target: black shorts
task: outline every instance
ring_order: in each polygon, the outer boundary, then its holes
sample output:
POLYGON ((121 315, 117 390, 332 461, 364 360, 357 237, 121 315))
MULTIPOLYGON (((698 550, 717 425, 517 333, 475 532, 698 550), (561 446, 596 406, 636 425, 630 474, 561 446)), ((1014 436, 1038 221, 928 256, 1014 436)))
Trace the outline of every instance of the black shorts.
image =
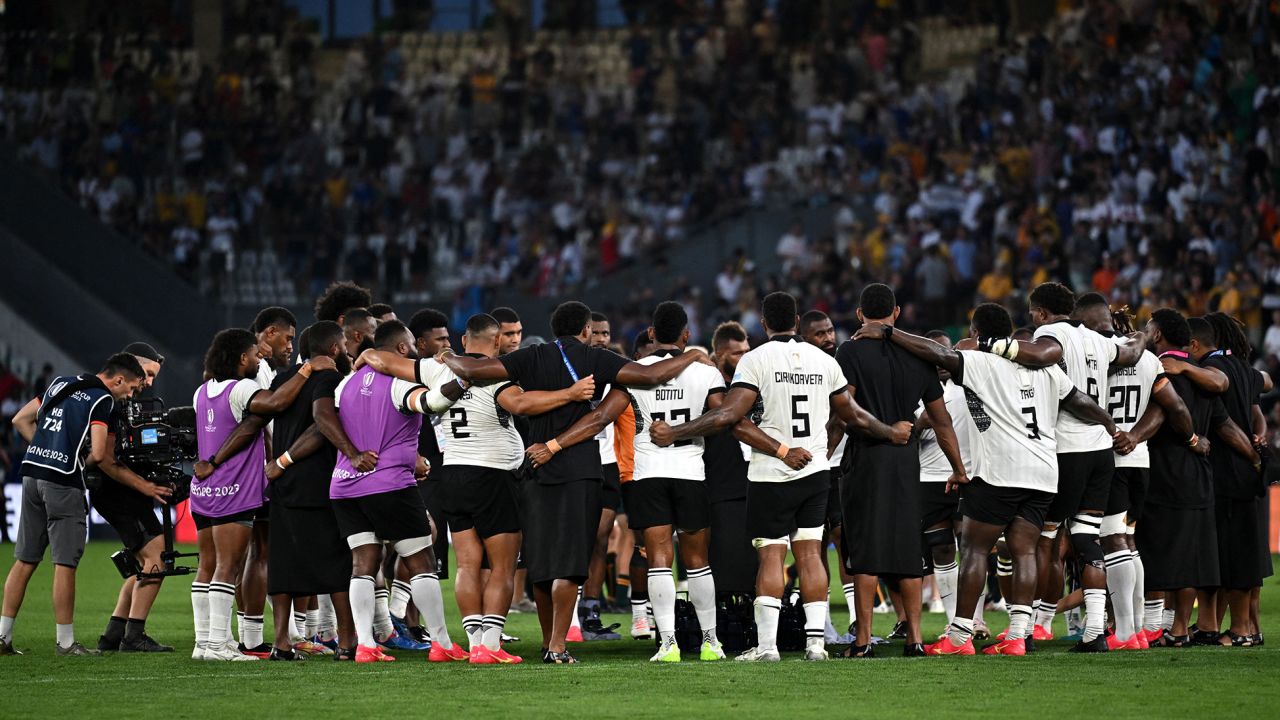
POLYGON ((750 539, 763 538, 771 539, 787 537, 800 528, 822 527, 826 518, 826 504, 830 489, 829 471, 823 470, 799 479, 787 482, 750 482, 747 489, 746 530, 750 539))
MULTIPOLYGON (((516 497, 516 478, 510 471, 487 467, 463 465, 446 465, 439 470, 438 491, 443 518, 452 533, 474 529, 480 538, 488 538, 498 534, 519 532, 521 528, 518 503, 516 497)), ((444 527, 438 527, 438 532, 444 533, 444 527)))
MULTIPOLYGON (((448 579, 449 535, 446 528, 446 522, 441 504, 441 484, 438 475, 417 483, 417 489, 428 513, 436 525, 436 533, 433 549, 437 567, 437 573, 440 579, 448 579)), ((437 467, 443 468, 443 463, 437 467)))
POLYGON ((959 514, 960 494, 956 489, 946 493, 947 483, 943 482, 920 482, 922 512, 921 517, 921 532, 945 523, 954 523, 959 514))
POLYGON ((1136 525, 1135 540, 1143 562, 1145 588, 1149 591, 1168 591, 1189 588, 1213 588, 1219 586, 1220 580, 1215 511, 1213 507, 1188 509, 1148 503, 1143 520, 1136 525))
POLYGON ((1087 452, 1058 454, 1059 478, 1057 493, 1049 507, 1046 517, 1047 521, 1061 524, 1084 510, 1105 511, 1109 497, 1110 485, 1115 469, 1113 452, 1109 449, 1087 452))
POLYGON ((1233 590, 1251 589, 1262 585, 1264 577, 1264 561, 1270 565, 1270 549, 1257 542, 1259 517, 1256 507, 1261 498, 1237 499, 1219 495, 1215 499, 1215 517, 1221 587, 1233 590))
POLYGON ((627 483, 634 488, 628 493, 629 523, 632 528, 639 529, 669 525, 680 531, 693 532, 703 530, 709 526, 709 505, 704 481, 661 477, 652 477, 627 483))
POLYGON ((332 501, 334 511, 342 537, 347 538, 362 533, 374 533, 380 541, 397 541, 430 536, 431 532, 427 511, 417 487, 406 487, 394 491, 332 501))
MULTIPOLYGON (((743 521, 746 511, 746 498, 740 498, 709 503, 709 557, 714 573, 717 594, 741 594, 754 595, 759 556, 752 545, 752 538, 747 532, 743 521)), ((624 488, 634 484, 626 483, 624 488)))
POLYGON ((619 469, 617 463, 610 463, 602 466, 602 479, 601 496, 602 508, 620 513, 623 506, 619 469))
POLYGON ((240 524, 250 528, 260 508, 255 508, 222 517, 212 517, 193 512, 191 513, 193 521, 198 531, 226 524, 240 524))
POLYGON ((90 497, 92 506, 119 535, 126 550, 136 554, 149 542, 163 533, 162 525, 154 511, 154 503, 151 499, 129 488, 119 488, 108 491, 92 491, 90 497))
POLYGON ((269 522, 271 516, 270 513, 270 500, 266 500, 261 507, 257 509, 253 519, 256 522, 269 522))
POLYGON ((1117 467, 1112 478, 1105 514, 1109 516, 1125 512, 1127 521, 1136 523, 1141 517, 1150 481, 1149 469, 1136 467, 1117 467))
POLYGON ((296 597, 344 592, 348 589, 352 568, 352 556, 345 537, 342 533, 332 506, 317 508, 291 508, 276 502, 270 507, 271 539, 268 549, 268 594, 284 594, 296 597))
POLYGON ((826 515, 826 520, 828 531, 832 530, 841 526, 843 521, 842 507, 840 493, 840 485, 838 481, 836 482, 830 482, 830 489, 828 495, 826 515))
POLYGON ((1038 528, 1044 525, 1046 513, 1055 495, 1049 492, 1023 488, 1015 488, 991 485, 978 476, 962 487, 958 511, 963 515, 979 522, 1007 528, 1016 518, 1022 518, 1038 528))
POLYGON ((529 580, 535 583, 549 582, 558 579, 567 579, 581 584, 587 576, 601 514, 600 483, 595 477, 556 484, 543 484, 533 481, 522 482, 523 493, 524 533, 522 554, 527 567, 529 580))
POLYGON ((873 575, 887 578, 920 577, 924 574, 922 537, 919 524, 922 513, 918 449, 914 443, 903 446, 857 442, 851 440, 846 451, 849 471, 842 478, 843 521, 842 544, 845 550, 845 567, 849 573, 873 575))

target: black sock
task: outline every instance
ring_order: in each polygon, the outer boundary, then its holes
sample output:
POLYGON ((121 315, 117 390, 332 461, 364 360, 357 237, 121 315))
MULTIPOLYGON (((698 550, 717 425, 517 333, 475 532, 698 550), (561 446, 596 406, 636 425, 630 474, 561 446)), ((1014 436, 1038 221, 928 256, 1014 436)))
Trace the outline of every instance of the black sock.
POLYGON ((126 639, 136 639, 142 637, 145 632, 146 619, 136 619, 130 618, 127 622, 124 634, 126 639))
POLYGON ((122 617, 112 616, 109 621, 103 635, 109 641, 113 640, 116 642, 123 638, 126 633, 126 627, 127 619, 122 617))

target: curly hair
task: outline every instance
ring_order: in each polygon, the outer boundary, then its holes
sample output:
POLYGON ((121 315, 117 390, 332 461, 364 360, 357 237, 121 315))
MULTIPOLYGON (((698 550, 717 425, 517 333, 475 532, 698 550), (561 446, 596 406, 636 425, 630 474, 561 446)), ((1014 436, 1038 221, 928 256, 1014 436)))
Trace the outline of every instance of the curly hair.
POLYGON ((239 379, 238 370, 241 356, 246 352, 253 350, 257 344, 257 339, 251 331, 240 328, 229 328, 217 333, 205 355, 203 365, 205 380, 220 380, 239 379))

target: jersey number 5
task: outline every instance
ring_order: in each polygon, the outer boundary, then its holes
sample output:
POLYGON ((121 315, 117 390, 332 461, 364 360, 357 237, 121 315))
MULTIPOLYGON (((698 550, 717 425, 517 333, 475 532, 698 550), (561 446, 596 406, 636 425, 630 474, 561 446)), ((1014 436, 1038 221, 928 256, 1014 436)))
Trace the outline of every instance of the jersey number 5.
POLYGON ((791 404, 792 426, 791 430, 793 438, 802 438, 809 437, 811 433, 810 420, 809 412, 801 412, 800 404, 809 402, 807 395, 795 395, 791 397, 791 404))

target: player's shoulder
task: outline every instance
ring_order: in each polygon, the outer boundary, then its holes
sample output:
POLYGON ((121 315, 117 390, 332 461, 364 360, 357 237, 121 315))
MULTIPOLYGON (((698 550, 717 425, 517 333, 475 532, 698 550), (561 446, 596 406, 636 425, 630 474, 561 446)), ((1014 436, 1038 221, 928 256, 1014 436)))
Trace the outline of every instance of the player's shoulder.
POLYGON ((656 355, 652 354, 647 356, 636 361, 634 361, 642 365, 652 365, 657 363, 666 358, 660 357, 656 355))
POLYGON ((1076 332, 1078 328, 1067 321, 1058 321, 1042 325, 1034 330, 1033 336, 1036 340, 1042 337, 1050 337, 1062 342, 1072 337, 1078 336, 1076 332))

